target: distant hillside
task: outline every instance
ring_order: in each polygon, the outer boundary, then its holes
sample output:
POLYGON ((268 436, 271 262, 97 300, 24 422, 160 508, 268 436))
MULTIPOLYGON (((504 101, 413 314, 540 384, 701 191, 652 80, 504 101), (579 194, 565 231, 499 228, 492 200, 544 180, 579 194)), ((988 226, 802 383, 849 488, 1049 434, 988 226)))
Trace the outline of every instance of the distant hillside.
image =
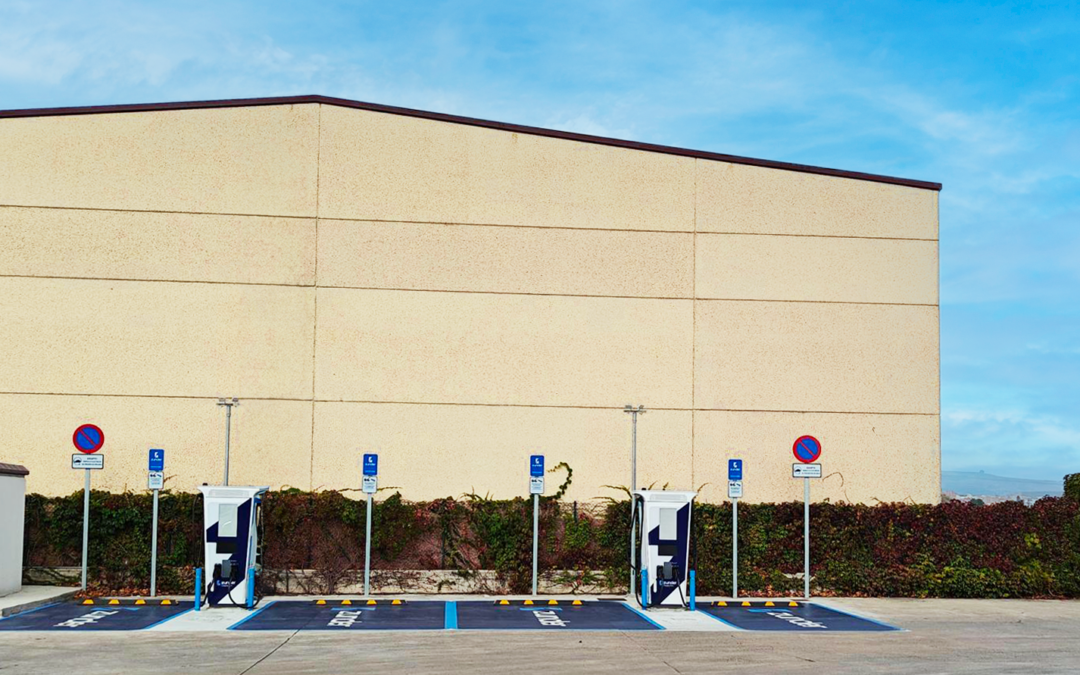
POLYGON ((956 493, 961 495, 998 496, 1022 495, 1033 499, 1045 496, 1061 496, 1063 492, 1062 480, 1038 480, 1002 477, 981 472, 942 471, 942 490, 956 493))

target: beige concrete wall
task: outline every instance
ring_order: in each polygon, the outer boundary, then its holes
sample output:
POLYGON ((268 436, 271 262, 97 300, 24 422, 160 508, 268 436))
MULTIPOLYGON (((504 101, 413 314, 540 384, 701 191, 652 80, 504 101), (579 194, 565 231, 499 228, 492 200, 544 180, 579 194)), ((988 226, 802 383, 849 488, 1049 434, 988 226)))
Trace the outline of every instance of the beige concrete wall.
POLYGON ((106 429, 106 470, 95 475, 96 487, 143 489, 147 449, 166 447, 171 488, 221 480, 224 415, 215 398, 241 396, 233 421, 232 482, 308 488, 356 488, 360 453, 381 452, 381 480, 417 500, 477 491, 501 497, 525 493, 525 458, 536 451, 575 468, 569 499, 590 500, 629 482, 630 425, 623 404, 646 404, 639 435, 639 484, 704 489, 703 499, 722 501, 726 459, 738 452, 747 462, 747 499, 770 502, 799 496, 790 475, 791 443, 798 434, 815 433, 825 444, 825 473, 815 496, 856 501, 937 501, 939 488, 938 385, 937 194, 931 191, 644 152, 329 106, 306 105, 0 120, 0 210, 0 428, 12 430, 11 460, 31 467, 30 490, 69 493, 82 484, 70 467, 71 431, 87 420, 106 429))
MULTIPOLYGON (((619 497, 620 493, 603 485, 629 486, 630 428, 625 414, 607 409, 449 405, 410 405, 321 402, 316 404, 313 485, 318 488, 357 488, 359 454, 374 451, 380 453, 380 486, 401 486, 416 499, 430 499, 471 492, 503 499, 528 494, 528 455, 544 453, 549 470, 561 461, 570 464, 574 473, 566 498, 584 501, 606 496, 619 497)), ((648 413, 648 441, 639 447, 638 485, 670 483, 673 487, 691 484, 692 436, 691 411, 656 411, 648 413)), ((563 482, 566 473, 560 472, 546 477, 549 495, 563 482)))
POLYGON ((319 201, 321 217, 326 218, 673 231, 694 231, 694 160, 684 158, 371 112, 323 106, 321 125, 319 201))
POLYGON ((776 234, 846 237, 873 237, 936 240, 938 236, 937 192, 903 186, 720 162, 698 160, 697 165, 697 232, 776 234))
POLYGON ((758 235, 702 234, 696 238, 696 297, 706 299, 768 300, 868 303, 919 304, 934 305, 938 303, 937 263, 937 241, 758 235))
MULTIPOLYGON (((113 491, 146 490, 148 449, 166 449, 166 489, 192 491, 202 483, 219 484, 223 478, 225 411, 211 399, 129 396, 24 395, 0 394, 0 424, 10 436, 5 459, 31 468, 28 486, 31 491, 48 494, 69 494, 83 488, 83 471, 71 470, 72 434, 79 425, 89 422, 97 424, 105 432, 105 469, 93 472, 92 488, 113 491)), ((274 487, 309 487, 311 466, 311 402, 244 400, 233 413, 230 458, 231 483, 236 484, 265 484, 274 487)))
POLYGON ((726 497, 727 462, 729 458, 744 458, 744 499, 754 502, 802 501, 803 480, 791 478, 791 465, 796 461, 791 451, 794 439, 812 433, 822 444, 823 480, 812 480, 812 499, 875 504, 881 502, 907 501, 936 503, 940 498, 940 442, 938 417, 930 415, 908 414, 897 415, 697 411, 694 420, 695 442, 694 480, 697 485, 708 484, 701 493, 707 501, 723 501, 726 497))
POLYGON ((692 353, 692 301, 356 290, 320 288, 316 356, 316 398, 334 400, 600 407, 620 407, 629 399, 648 399, 654 406, 689 409, 691 403, 692 353))
POLYGON ((695 406, 702 409, 826 412, 899 412, 935 415, 939 412, 938 381, 938 314, 935 306, 767 302, 698 301, 696 321, 695 406))
POLYGON ((0 344, 4 344, 4 358, 0 360, 0 391, 67 394, 82 393, 185 397, 212 397, 226 395, 267 398, 311 398, 314 297, 310 288, 239 285, 159 283, 119 281, 0 278, 0 344))
POLYGON ((8 119, 0 120, 0 153, 5 169, 0 186, 0 204, 27 206, 298 216, 315 216, 318 145, 318 105, 300 105, 8 119))
POLYGON ((694 243, 692 234, 513 227, 485 227, 438 224, 321 220, 319 230, 319 282, 321 286, 566 295, 693 298, 694 281, 694 243))
POLYGON ((158 213, 64 209, 0 207, 0 275, 108 279, 302 285, 314 285, 315 219, 308 219, 177 213, 158 213))

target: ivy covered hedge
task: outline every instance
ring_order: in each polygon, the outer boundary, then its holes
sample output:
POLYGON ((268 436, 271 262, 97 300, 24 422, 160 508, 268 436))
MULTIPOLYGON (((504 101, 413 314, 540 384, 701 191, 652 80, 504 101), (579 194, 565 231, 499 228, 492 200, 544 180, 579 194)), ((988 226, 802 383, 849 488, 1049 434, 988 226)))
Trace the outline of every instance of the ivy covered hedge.
MULTIPOLYGON (((812 583, 817 594, 928 597, 1080 597, 1080 501, 1066 497, 1044 499, 1029 507, 1015 501, 986 506, 952 502, 934 506, 902 504, 876 505, 820 504, 812 506, 812 583)), ((525 499, 493 500, 476 495, 417 503, 406 502, 398 494, 378 500, 374 512, 373 567, 378 570, 453 570, 463 576, 493 569, 504 591, 527 592, 531 573, 531 502, 525 499)), ((310 585, 298 590, 329 593, 363 567, 365 504, 338 492, 270 492, 265 501, 265 564, 270 578, 284 570, 311 570, 310 585)), ((613 500, 587 508, 545 497, 541 514, 541 570, 560 570, 560 581, 626 591, 629 502, 613 500)), ((149 583, 151 497, 146 493, 93 493, 89 564, 93 590, 104 593, 145 593, 149 583)), ((801 503, 740 505, 740 592, 757 595, 786 595, 801 590, 802 507, 801 503)), ((192 593, 195 566, 201 563, 202 508, 199 495, 163 492, 160 505, 158 586, 161 593, 192 593)), ((80 564, 82 495, 63 497, 28 496, 25 565, 37 567, 76 566, 80 564)), ((698 594, 730 594, 731 564, 730 504, 701 504, 693 511, 698 594)))

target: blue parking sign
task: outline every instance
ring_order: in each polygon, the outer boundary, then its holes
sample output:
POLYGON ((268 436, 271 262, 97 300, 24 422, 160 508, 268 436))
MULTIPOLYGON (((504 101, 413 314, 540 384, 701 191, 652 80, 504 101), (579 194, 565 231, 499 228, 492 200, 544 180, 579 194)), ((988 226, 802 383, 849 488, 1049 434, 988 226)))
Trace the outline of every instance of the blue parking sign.
POLYGON ((149 465, 148 470, 152 472, 159 472, 164 470, 164 449, 149 449, 149 465))
POLYGON ((363 476, 377 476, 378 472, 378 454, 364 454, 363 459, 363 476))
POLYGON ((535 477, 539 477, 544 475, 544 455, 532 455, 530 459, 530 476, 535 477))
POLYGON ((743 464, 741 459, 730 459, 728 463, 728 480, 730 481, 743 479, 743 464))

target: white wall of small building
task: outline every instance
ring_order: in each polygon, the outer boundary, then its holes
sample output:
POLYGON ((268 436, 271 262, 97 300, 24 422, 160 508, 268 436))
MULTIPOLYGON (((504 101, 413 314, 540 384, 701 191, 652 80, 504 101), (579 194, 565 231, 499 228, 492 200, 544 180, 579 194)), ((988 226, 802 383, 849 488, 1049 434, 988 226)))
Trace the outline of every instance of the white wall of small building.
POLYGON ((25 497, 26 481, 24 476, 0 475, 0 542, 4 542, 0 547, 0 597, 17 592, 21 589, 25 506, 25 497))

